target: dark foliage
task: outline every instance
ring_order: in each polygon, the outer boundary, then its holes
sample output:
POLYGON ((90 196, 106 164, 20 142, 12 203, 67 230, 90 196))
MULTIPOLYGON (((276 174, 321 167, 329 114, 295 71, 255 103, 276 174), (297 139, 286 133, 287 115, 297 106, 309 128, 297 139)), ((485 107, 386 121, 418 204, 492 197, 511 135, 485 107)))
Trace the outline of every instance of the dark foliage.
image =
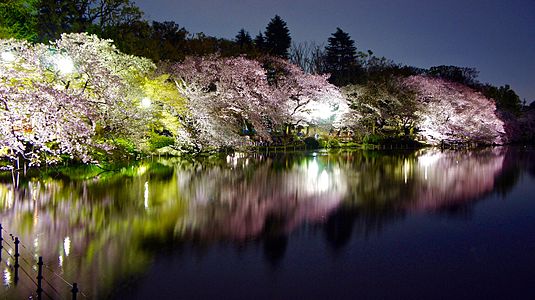
POLYGON ((330 82, 338 86, 342 86, 353 83, 356 83, 361 72, 357 59, 357 53, 354 41, 350 38, 349 34, 338 28, 337 29, 328 40, 328 45, 326 46, 325 61, 325 73, 331 73, 330 82))
POLYGON ((268 54, 285 58, 288 58, 289 54, 289 49, 291 45, 291 39, 289 30, 286 23, 280 16, 276 15, 268 24, 266 28, 265 35, 265 47, 268 54))

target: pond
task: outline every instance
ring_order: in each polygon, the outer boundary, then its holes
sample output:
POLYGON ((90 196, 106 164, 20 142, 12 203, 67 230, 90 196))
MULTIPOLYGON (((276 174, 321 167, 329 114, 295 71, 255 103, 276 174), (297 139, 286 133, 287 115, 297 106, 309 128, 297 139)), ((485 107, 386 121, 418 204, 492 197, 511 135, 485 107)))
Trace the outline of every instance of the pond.
POLYGON ((236 154, 196 161, 173 159, 153 159, 114 171, 105 171, 93 166, 44 170, 37 174, 7 174, 0 185, 0 220, 4 239, 0 267, 2 278, 0 299, 26 299, 36 295, 37 257, 43 256, 43 298, 70 299, 70 283, 79 283, 78 299, 198 299, 209 298, 302 299, 346 298, 534 298, 535 292, 535 150, 531 148, 496 147, 469 151, 426 149, 415 151, 359 151, 245 154, 236 154), (20 239, 20 265, 15 285, 13 236, 20 239))

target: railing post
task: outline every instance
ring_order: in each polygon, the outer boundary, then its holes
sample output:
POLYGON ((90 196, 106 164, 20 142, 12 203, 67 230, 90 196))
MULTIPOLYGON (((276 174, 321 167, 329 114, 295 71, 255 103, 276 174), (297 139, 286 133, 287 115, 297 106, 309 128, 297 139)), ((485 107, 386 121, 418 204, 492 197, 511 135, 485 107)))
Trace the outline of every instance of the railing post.
POLYGON ((73 287, 71 291, 72 293, 72 300, 76 300, 77 298, 77 294, 79 290, 77 284, 78 283, 73 283, 73 287))
POLYGON ((41 300, 42 298, 42 291, 43 293, 42 284, 42 278, 43 280, 42 271, 43 261, 42 256, 40 256, 37 264, 38 266, 38 272, 37 281, 38 279, 37 286, 37 291, 36 289, 37 295, 37 299, 41 300))
POLYGON ((2 228, 2 224, 0 222, 0 261, 2 260, 2 256, 3 244, 2 228))
POLYGON ((18 237, 15 237, 15 242, 14 240, 15 246, 15 256, 14 254, 15 260, 15 266, 14 264, 15 270, 15 274, 14 279, 15 285, 18 281, 18 269, 20 265, 19 264, 19 255, 20 257, 19 250, 19 245, 20 241, 19 241, 18 237))

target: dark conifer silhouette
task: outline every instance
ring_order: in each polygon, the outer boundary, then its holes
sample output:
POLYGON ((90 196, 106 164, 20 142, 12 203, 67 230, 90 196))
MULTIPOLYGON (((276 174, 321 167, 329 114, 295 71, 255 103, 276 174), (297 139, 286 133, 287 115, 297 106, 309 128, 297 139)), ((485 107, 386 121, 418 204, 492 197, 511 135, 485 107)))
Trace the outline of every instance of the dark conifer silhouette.
POLYGON ((239 49, 244 49, 248 48, 252 46, 252 39, 250 35, 246 30, 242 28, 235 37, 235 40, 236 44, 241 48, 239 49))
POLYGON ((272 55, 282 57, 287 59, 289 55, 288 51, 291 45, 291 39, 289 31, 286 22, 282 20, 280 16, 276 15, 269 23, 266 28, 265 35, 265 47, 268 53, 272 55))
POLYGON ((359 65, 357 59, 357 53, 355 43, 348 34, 339 28, 336 31, 328 40, 328 44, 326 48, 325 64, 326 72, 331 74, 330 82, 338 86, 342 86, 350 83, 354 83, 358 78, 359 65))
POLYGON ((256 36, 254 40, 254 44, 257 50, 258 51, 262 53, 265 52, 265 38, 262 32, 259 32, 257 36, 256 36))

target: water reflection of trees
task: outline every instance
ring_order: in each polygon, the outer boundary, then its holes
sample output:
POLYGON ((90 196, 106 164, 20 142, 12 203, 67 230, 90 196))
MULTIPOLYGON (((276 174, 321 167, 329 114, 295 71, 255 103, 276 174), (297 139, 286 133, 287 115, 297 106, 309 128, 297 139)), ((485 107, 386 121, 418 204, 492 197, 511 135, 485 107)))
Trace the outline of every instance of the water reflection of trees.
POLYGON ((330 155, 290 154, 271 156, 230 155, 222 160, 200 162, 176 160, 142 164, 113 173, 100 174, 96 177, 82 175, 91 171, 75 171, 24 181, 17 189, 11 184, 0 184, 0 217, 5 228, 17 233, 33 252, 44 256, 46 262, 67 279, 78 281, 92 291, 92 297, 104 296, 114 284, 142 271, 163 247, 175 249, 189 244, 201 252, 216 243, 229 241, 241 247, 261 243, 266 261, 275 266, 282 260, 293 232, 303 230, 317 235, 323 232, 326 243, 339 250, 352 239, 379 233, 387 226, 412 213, 433 213, 469 217, 471 208, 476 202, 492 192, 503 194, 510 192, 526 169, 533 170, 533 153, 521 149, 503 148, 490 148, 479 151, 442 151, 429 149, 416 152, 344 152, 330 155))
POLYGON ((204 240, 218 240, 222 238, 240 240, 257 237, 265 231, 267 221, 271 219, 271 232, 276 230, 287 234, 305 222, 320 222, 338 206, 346 193, 346 183, 338 165, 331 165, 322 157, 304 157, 300 158, 280 157, 276 159, 270 158, 251 166, 247 157, 230 169, 221 167, 194 173, 184 172, 179 175, 182 179, 180 188, 193 207, 190 211, 191 223, 196 224, 197 232, 204 240))
POLYGON ((469 218, 476 202, 493 193, 497 193, 504 196, 511 191, 521 177, 523 172, 533 167, 535 160, 532 152, 517 148, 488 148, 477 151, 444 151, 427 149, 412 153, 397 153, 389 154, 369 153, 356 157, 351 155, 347 157, 341 156, 340 162, 350 174, 347 179, 350 193, 342 208, 330 216, 324 228, 326 239, 335 249, 342 247, 354 236, 366 236, 371 233, 379 233, 388 224, 404 218, 408 213, 431 213, 454 217, 469 218))

